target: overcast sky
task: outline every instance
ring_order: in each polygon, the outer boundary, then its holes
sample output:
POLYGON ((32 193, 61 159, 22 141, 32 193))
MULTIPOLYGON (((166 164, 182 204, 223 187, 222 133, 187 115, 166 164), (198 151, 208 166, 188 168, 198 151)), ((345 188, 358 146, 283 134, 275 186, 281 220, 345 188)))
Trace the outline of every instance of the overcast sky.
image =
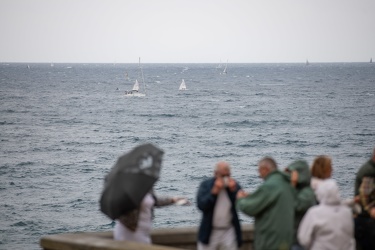
POLYGON ((303 62, 307 59, 311 62, 365 62, 375 57, 375 0, 193 0, 101 0, 0 0, 0 62, 92 62, 115 63, 136 63, 141 56, 143 63, 216 63, 228 61, 233 63, 294 62, 303 62))

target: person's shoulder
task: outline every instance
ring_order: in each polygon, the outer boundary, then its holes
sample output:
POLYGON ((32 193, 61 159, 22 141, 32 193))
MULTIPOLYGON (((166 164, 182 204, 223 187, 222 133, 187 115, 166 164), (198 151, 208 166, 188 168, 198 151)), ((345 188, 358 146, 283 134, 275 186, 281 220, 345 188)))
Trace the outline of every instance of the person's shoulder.
POLYGON ((366 162, 362 164, 361 168, 365 168, 370 167, 375 164, 372 160, 371 158, 366 161, 366 162))
POLYGON ((366 173, 371 170, 375 172, 375 167, 374 169, 375 163, 370 159, 367 161, 363 164, 362 164, 357 173, 357 175, 362 175, 360 174, 366 173))
POLYGON ((207 185, 214 182, 215 178, 213 177, 209 177, 209 178, 202 180, 200 185, 202 186, 203 185, 207 185))
POLYGON ((352 217, 353 213, 352 207, 351 209, 348 205, 344 204, 341 204, 340 206, 343 210, 343 211, 349 215, 351 215, 352 217))
POLYGON ((276 171, 271 172, 267 178, 266 179, 264 183, 266 184, 278 182, 287 183, 289 184, 290 182, 286 175, 280 171, 278 170, 274 170, 276 171))

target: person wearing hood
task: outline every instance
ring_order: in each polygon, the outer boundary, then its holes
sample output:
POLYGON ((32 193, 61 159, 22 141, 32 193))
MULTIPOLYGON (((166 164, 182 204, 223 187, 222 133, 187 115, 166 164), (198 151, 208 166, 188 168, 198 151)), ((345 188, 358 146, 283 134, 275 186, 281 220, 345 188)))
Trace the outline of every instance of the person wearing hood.
POLYGON ((306 213, 299 226, 298 233, 298 239, 300 244, 307 250, 355 250, 354 227, 354 223, 352 217, 352 213, 350 208, 342 204, 341 201, 337 184, 333 179, 326 179, 319 184, 316 191, 317 198, 319 202, 319 205, 311 207, 306 213))
POLYGON ((291 250, 299 250, 303 249, 299 243, 297 237, 297 232, 300 222, 305 214, 309 208, 316 204, 315 194, 310 185, 310 181, 311 177, 308 163, 304 160, 296 160, 289 165, 285 170, 289 175, 291 184, 294 188, 295 204, 294 210, 295 214, 294 223, 294 239, 293 244, 291 250))

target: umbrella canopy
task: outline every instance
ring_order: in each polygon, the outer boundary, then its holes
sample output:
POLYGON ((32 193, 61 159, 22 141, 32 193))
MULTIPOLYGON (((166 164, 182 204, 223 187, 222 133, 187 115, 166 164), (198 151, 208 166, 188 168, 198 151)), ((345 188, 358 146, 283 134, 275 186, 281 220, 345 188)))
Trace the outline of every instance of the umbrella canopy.
POLYGON ((151 190, 155 182, 158 180, 161 168, 162 157, 164 152, 151 144, 144 144, 135 148, 131 151, 119 157, 116 163, 109 173, 105 178, 105 182, 104 189, 101 196, 100 203, 100 207, 101 211, 113 220, 137 208, 138 208, 146 194, 151 190))

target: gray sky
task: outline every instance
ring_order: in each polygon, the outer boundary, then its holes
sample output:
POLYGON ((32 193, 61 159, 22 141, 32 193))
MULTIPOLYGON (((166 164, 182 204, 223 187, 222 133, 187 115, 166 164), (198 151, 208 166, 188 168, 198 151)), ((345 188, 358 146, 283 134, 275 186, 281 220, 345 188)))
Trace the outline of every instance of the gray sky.
POLYGON ((115 63, 137 63, 139 57, 146 63, 216 63, 228 61, 233 63, 294 62, 303 62, 307 59, 311 62, 365 62, 375 57, 375 0, 185 0, 100 0, 0 0, 0 62, 92 62, 115 63))

